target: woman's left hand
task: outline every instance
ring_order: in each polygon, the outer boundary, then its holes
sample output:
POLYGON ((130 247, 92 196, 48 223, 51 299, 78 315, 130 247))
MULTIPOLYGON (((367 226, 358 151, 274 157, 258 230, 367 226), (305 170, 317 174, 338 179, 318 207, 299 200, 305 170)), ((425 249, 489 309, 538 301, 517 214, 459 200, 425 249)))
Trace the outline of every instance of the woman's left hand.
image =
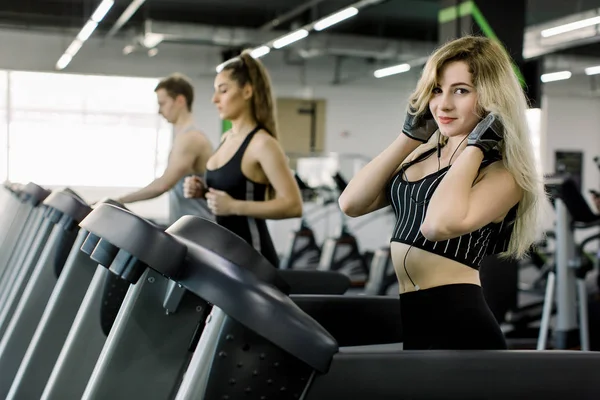
POLYGON ((477 125, 469 135, 467 141, 467 145, 479 147, 485 154, 495 148, 504 138, 504 127, 499 118, 494 114, 490 113, 477 125))
POLYGON ((223 191, 217 190, 210 187, 206 195, 208 206, 214 215, 220 216, 224 216, 231 215, 235 214, 234 209, 235 204, 236 200, 232 198, 229 194, 223 191))

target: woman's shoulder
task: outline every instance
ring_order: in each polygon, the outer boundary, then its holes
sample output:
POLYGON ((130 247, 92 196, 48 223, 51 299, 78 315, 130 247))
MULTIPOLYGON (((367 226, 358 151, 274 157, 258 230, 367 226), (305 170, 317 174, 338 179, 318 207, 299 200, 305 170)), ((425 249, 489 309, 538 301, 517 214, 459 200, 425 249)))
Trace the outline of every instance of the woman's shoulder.
POLYGON ((489 157, 486 155, 483 160, 479 169, 479 173, 477 178, 476 183, 480 181, 485 178, 489 179, 493 179, 506 180, 516 184, 516 180, 514 176, 512 171, 506 166, 502 157, 492 156, 490 155, 489 157))
POLYGON ((277 139, 274 137, 267 131, 261 128, 254 134, 248 146, 250 152, 258 157, 265 153, 281 152, 282 149, 277 139))
POLYGON ((266 129, 260 128, 255 133, 252 139, 252 145, 259 147, 274 145, 278 144, 277 139, 270 134, 266 129))
POLYGON ((221 143, 226 140, 229 135, 230 135, 231 131, 232 130, 227 130, 226 132, 222 133, 221 137, 220 138, 220 143, 221 143))
POLYGON ((413 151, 413 152, 409 154, 404 161, 404 163, 408 163, 412 162, 416 160, 420 157, 427 155, 436 150, 436 147, 428 143, 420 145, 413 151))

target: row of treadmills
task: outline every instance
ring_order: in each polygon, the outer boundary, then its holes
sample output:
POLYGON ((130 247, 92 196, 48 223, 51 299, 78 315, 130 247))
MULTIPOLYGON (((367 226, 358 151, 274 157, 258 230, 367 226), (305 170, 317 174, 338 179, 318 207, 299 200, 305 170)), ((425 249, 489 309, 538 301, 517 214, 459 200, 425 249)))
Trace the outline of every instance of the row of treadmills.
POLYGON ((17 188, 6 185, 0 189, 0 399, 20 400, 137 399, 153 400, 296 399, 473 399, 542 398, 597 399, 600 395, 600 353, 572 351, 402 351, 398 297, 349 295, 337 275, 313 271, 278 271, 247 243, 222 227, 198 217, 186 216, 169 227, 162 227, 135 214, 111 199, 91 207, 70 189, 49 191, 31 183, 17 188))

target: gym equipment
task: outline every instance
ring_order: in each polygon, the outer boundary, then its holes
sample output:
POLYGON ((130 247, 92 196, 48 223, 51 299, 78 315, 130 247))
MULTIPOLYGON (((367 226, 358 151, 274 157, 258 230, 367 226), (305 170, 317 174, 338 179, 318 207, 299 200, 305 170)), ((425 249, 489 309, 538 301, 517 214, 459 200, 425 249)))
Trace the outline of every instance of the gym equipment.
MULTIPOLYGON (((103 265, 109 266, 117 255, 114 246, 89 232, 81 248, 81 252, 87 254, 97 267, 82 300, 77 305, 76 314, 66 333, 62 346, 57 349, 58 355, 39 399, 80 399, 104 345, 107 337, 113 326, 115 319, 129 288, 129 283, 106 269, 103 265)), ((98 204, 108 204, 128 211, 125 206, 113 200, 107 199, 98 204)), ((32 363, 32 372, 38 375, 36 364, 32 363)), ((151 221, 145 220, 160 230, 165 230, 151 221)), ((43 383, 39 377, 31 376, 39 383, 43 383)), ((112 221, 117 227, 119 222, 112 221)), ((62 291, 60 296, 65 296, 62 291)))
MULTIPOLYGON (((316 269, 318 265, 321 254, 321 249, 316 241, 314 233, 308 222, 309 213, 304 213, 301 218, 299 229, 290 233, 290 239, 280 263, 279 268, 283 270, 290 269, 316 269)), ((303 201, 318 200, 316 194, 318 190, 308 186, 296 173, 295 178, 303 197, 303 201)), ((321 206, 311 211, 322 212, 324 208, 336 201, 332 196, 324 198, 319 204, 321 206)))
POLYGON ((13 226, 13 221, 17 215, 19 208, 26 208, 27 204, 20 199, 22 192, 20 189, 14 188, 12 186, 5 183, 0 191, 0 205, 2 212, 0 215, 0 249, 2 248, 2 244, 8 234, 13 226))
POLYGON ((364 295, 382 296, 385 295, 395 296, 399 296, 398 280, 394 268, 391 256, 391 250, 389 246, 385 246, 376 250, 371 261, 368 281, 365 286, 364 295))
POLYGON ((44 189, 33 183, 29 183, 17 191, 11 188, 6 187, 7 199, 5 204, 4 202, 2 225, 0 228, 0 290, 2 290, 1 282, 6 271, 19 264, 24 252, 27 252, 36 232, 34 228, 38 226, 43 216, 45 206, 41 203, 49 196, 50 191, 44 189))
MULTIPOLYGON (((29 235, 24 241, 18 253, 15 253, 4 273, 0 282, 0 339, 2 339, 9 325, 18 304, 34 269, 41 259, 50 237, 56 226, 68 222, 68 218, 61 222, 63 214, 61 210, 63 197, 67 195, 60 191, 54 191, 44 201, 38 211, 41 215, 34 222, 29 229, 29 235)), ((56 244, 60 237, 54 234, 56 244)), ((47 253, 45 257, 51 256, 47 253)))
POLYGON ((503 259, 496 255, 492 255, 484 258, 481 263, 480 270, 480 279, 483 292, 487 305, 502 329, 509 349, 535 349, 539 328, 529 325, 541 319, 543 303, 543 295, 535 296, 525 292, 519 288, 519 276, 521 268, 520 262, 512 258, 503 259))
MULTIPOLYGON (((339 209, 341 223, 337 236, 326 239, 322 245, 321 256, 319 262, 318 270, 325 270, 336 271, 347 275, 350 279, 353 287, 364 287, 367 282, 369 274, 369 266, 373 253, 369 253, 361 254, 356 237, 350 233, 346 221, 346 217, 343 212, 339 209)), ((332 177, 340 194, 345 190, 347 183, 338 172, 332 177)))
MULTIPOLYGON (((202 326, 206 304, 160 273, 150 273, 130 290, 130 282, 135 282, 139 277, 136 271, 144 257, 137 258, 111 244, 114 239, 100 236, 86 229, 87 218, 82 226, 89 234, 82 250, 86 252, 100 264, 95 274, 40 398, 45 399, 61 399, 95 397, 121 398, 122 394, 113 393, 122 385, 129 387, 124 396, 146 398, 165 398, 165 391, 175 385, 188 361, 195 331, 202 326), (149 372, 154 377, 150 383, 146 376, 149 372)), ((104 215, 96 221, 105 229, 127 226, 133 220, 139 227, 136 234, 143 244, 141 248, 134 240, 127 248, 142 250, 175 263, 181 255, 176 250, 159 246, 163 237, 170 238, 161 229, 124 209, 102 204, 96 211, 104 210, 104 215)), ((291 293, 344 293, 349 286, 349 279, 341 274, 310 271, 280 271, 270 266, 269 273, 278 286, 291 293)), ((246 256, 236 250, 240 240, 236 235, 234 241, 221 242, 208 231, 194 233, 201 242, 206 235, 220 245, 226 245, 233 259, 246 256)))
POLYGON ((13 189, 11 185, 4 184, 0 191, 0 208, 2 211, 0 214, 0 251, 2 248, 2 244, 12 225, 13 220, 15 217, 15 213, 19 207, 24 205, 19 199, 20 191, 13 189))
MULTIPOLYGON (((80 250, 89 256, 97 265, 93 276, 64 341, 55 363, 39 398, 47 400, 80 399, 104 345, 129 288, 129 283, 109 271, 104 265, 109 266, 116 256, 115 247, 108 242, 93 234, 89 233, 80 250)), ((113 205, 124 208, 117 203, 106 202, 113 205)))
MULTIPOLYGON (((39 399, 45 387, 80 306, 97 269, 103 268, 98 265, 97 259, 101 259, 103 255, 101 245, 95 253, 94 251, 100 239, 81 229, 68 257, 64 267, 59 276, 54 289, 49 299, 11 386, 6 399, 39 399)), ((105 199, 97 204, 110 204, 125 209, 123 205, 110 199, 105 199)), ((120 302, 124 296, 113 296, 116 308, 120 307, 120 302)))
MULTIPOLYGON (((355 328, 372 319, 371 313, 392 305, 398 310, 397 298, 361 296, 286 296, 273 282, 272 269, 250 245, 230 253, 231 246, 221 244, 240 243, 236 236, 209 221, 190 216, 181 218, 164 233, 150 230, 140 221, 117 209, 102 205, 93 211, 81 224, 84 229, 115 245, 122 261, 113 263, 109 269, 127 279, 139 279, 126 298, 83 399, 100 398, 143 398, 180 400, 226 398, 328 399, 345 398, 378 400, 402 397, 414 399, 463 399, 478 396, 493 400, 520 397, 524 392, 533 397, 549 396, 576 399, 593 398, 600 390, 594 367, 600 362, 600 354, 576 352, 524 351, 402 351, 397 348, 399 326, 394 318, 381 318, 365 333, 355 328), (187 335, 190 340, 175 349, 169 335, 151 345, 151 353, 137 353, 133 359, 125 347, 114 343, 119 331, 149 324, 149 319, 133 314, 144 302, 147 311, 166 321, 162 302, 146 298, 157 278, 166 276, 178 280, 176 285, 212 307, 205 321, 198 316, 200 333, 187 335), (123 366, 130 366, 162 355, 167 358, 166 345, 181 353, 188 351, 191 356, 190 364, 180 370, 181 384, 161 388, 156 382, 165 376, 151 369, 143 385, 124 377, 130 368, 107 368, 100 365, 109 360, 120 359, 123 366), (326 321, 335 319, 336 333, 329 332, 316 318, 326 321), (118 228, 104 221, 120 218, 118 228), (373 331, 379 334, 379 338, 366 337, 373 331), (341 312, 343 302, 353 305, 341 312), (97 379, 106 381, 104 386, 96 384, 97 379), (150 386, 157 390, 147 395, 150 386)), ((144 341, 149 331, 137 338, 144 341)), ((171 325, 167 335, 176 330, 171 325)))
MULTIPOLYGON (((209 306, 205 301, 195 296, 182 286, 168 279, 173 277, 172 270, 190 256, 184 246, 171 237, 169 233, 161 232, 138 218, 121 210, 102 205, 82 222, 82 227, 108 243, 121 243, 128 240, 126 256, 116 256, 112 264, 108 264, 111 271, 134 283, 143 272, 143 277, 131 288, 121 308, 84 393, 77 398, 128 398, 133 397, 163 399, 175 391, 203 328, 209 306), (147 262, 158 261, 165 269, 144 271, 147 262), (120 228, 132 227, 119 232, 128 233, 124 236, 113 230, 115 221, 120 228), (145 373, 152 373, 154 379, 149 383, 145 373), (121 265, 123 260, 130 260, 125 268, 121 265), (171 293, 169 287, 176 287, 176 293, 171 293)), ((202 225, 187 224, 183 218, 169 229, 177 228, 187 239, 196 243, 202 243, 209 248, 226 248, 231 262, 248 262, 248 273, 255 271, 265 281, 287 292, 286 284, 280 280, 281 276, 290 283, 293 276, 304 276, 308 282, 315 281, 322 285, 326 293, 335 293, 330 289, 335 286, 325 282, 324 277, 343 278, 347 285, 335 294, 343 294, 350 283, 347 277, 337 273, 312 271, 281 271, 273 268, 252 247, 235 235, 216 224, 202 225)), ((318 292, 310 287, 303 291, 292 284, 289 293, 318 292)), ((397 312, 397 301, 393 301, 392 309, 397 312)), ((125 252, 122 248, 117 250, 117 255, 125 252)))
MULTIPOLYGON (((58 191, 51 194, 44 202, 51 211, 49 220, 54 223, 37 262, 28 273, 28 279, 21 273, 15 282, 14 292, 22 292, 21 296, 13 296, 3 311, 9 311, 3 314, 5 330, 0 342, 0 398, 5 398, 27 349, 56 283, 62 271, 68 256, 75 243, 79 247, 85 237, 79 229, 78 224, 92 209, 78 198, 65 191, 58 191)), ((76 262, 78 253, 74 253, 72 261, 76 262)))
POLYGON ((545 182, 546 190, 550 193, 556 213, 556 246, 555 267, 548 275, 542 320, 539 333, 537 349, 542 350, 547 347, 548 332, 551 310, 556 300, 556 326, 553 332, 555 349, 570 349, 579 345, 583 351, 589 351, 589 336, 587 306, 588 301, 585 280, 586 275, 590 268, 589 263, 581 263, 581 253, 578 254, 574 239, 574 229, 581 229, 600 226, 600 217, 592 212, 579 190, 575 181, 568 175, 557 175, 547 177, 545 182), (556 288, 556 299, 554 294, 556 288))
MULTIPOLYGON (((19 266, 23 265, 38 234, 38 230, 42 226, 48 207, 43 203, 50 193, 50 192, 40 188, 38 194, 33 196, 20 192, 18 200, 23 207, 32 207, 24 221, 17 221, 18 217, 12 222, 13 228, 7 234, 13 237, 6 237, 4 243, 7 246, 0 250, 5 257, 5 261, 0 268, 0 293, 6 293, 5 286, 9 278, 12 271, 19 266), (23 201, 30 204, 24 206, 23 201)), ((35 253, 30 261, 35 262, 35 253)), ((0 309, 2 308, 1 302, 0 309)))

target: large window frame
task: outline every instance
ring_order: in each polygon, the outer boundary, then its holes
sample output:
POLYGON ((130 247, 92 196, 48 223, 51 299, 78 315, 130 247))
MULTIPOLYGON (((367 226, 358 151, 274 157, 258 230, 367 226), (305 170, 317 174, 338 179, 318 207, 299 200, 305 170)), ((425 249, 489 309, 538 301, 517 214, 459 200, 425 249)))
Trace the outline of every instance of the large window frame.
POLYGON ((144 78, 17 71, 0 71, 0 179, 24 183, 32 181, 45 186, 141 187, 164 172, 171 143, 172 128, 159 114, 154 91, 159 78, 144 78))

